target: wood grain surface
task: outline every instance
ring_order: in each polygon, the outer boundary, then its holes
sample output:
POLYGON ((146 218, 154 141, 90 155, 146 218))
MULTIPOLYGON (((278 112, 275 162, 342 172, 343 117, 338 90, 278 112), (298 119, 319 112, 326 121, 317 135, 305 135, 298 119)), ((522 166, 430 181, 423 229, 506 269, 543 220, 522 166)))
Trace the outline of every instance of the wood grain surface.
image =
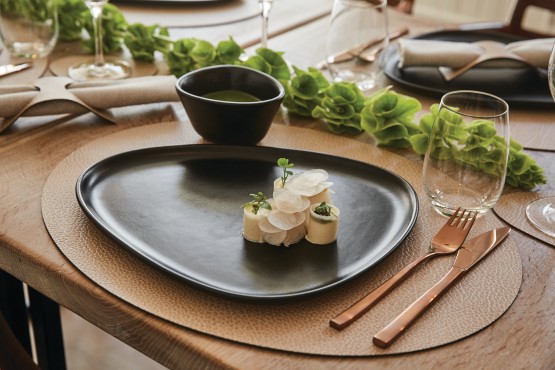
MULTIPOLYGON (((169 368, 245 369, 297 369, 301 368, 342 369, 374 368, 389 369, 442 368, 465 369, 552 369, 555 359, 555 249, 516 231, 510 236, 518 247, 522 259, 523 277, 521 289, 514 303, 500 319, 482 331, 468 338, 439 348, 403 355, 354 358, 348 357, 299 355, 280 351, 268 350, 219 339, 183 328, 146 313, 108 293, 75 269, 54 245, 42 221, 40 202, 43 186, 49 174, 63 158, 90 141, 127 128, 175 120, 186 121, 183 109, 177 104, 160 103, 147 106, 120 108, 114 112, 119 121, 118 125, 109 125, 90 115, 69 118, 53 117, 21 119, 0 141, 0 268, 11 274, 100 328, 169 368), (29 134, 28 127, 40 128, 29 134)), ((323 39, 326 23, 322 20, 295 29, 271 40, 270 47, 287 51, 287 59, 301 67, 316 64, 323 56, 323 39)), ((547 138, 536 133, 525 136, 530 130, 526 127, 536 114, 549 114, 522 110, 513 115, 512 126, 519 135, 516 139, 523 143, 534 143, 547 138)), ((433 25, 391 12, 391 30, 401 24, 414 25, 414 33, 432 29, 433 25)), ((277 120, 283 124, 299 125, 322 129, 322 124, 313 121, 295 118, 283 113, 277 120)), ((548 173, 549 181, 555 181, 555 173, 548 173)), ((549 153, 546 160, 553 161, 554 155, 549 153)), ((364 141, 372 143, 367 137, 359 137, 364 141)))

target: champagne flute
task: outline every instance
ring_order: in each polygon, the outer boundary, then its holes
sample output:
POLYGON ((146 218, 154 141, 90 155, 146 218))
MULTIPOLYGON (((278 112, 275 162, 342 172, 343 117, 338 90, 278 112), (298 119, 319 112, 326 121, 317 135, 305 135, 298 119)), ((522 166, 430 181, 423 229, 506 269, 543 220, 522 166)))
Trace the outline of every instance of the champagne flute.
POLYGON ((109 0, 85 0, 85 3, 91 13, 93 25, 95 46, 95 55, 94 60, 90 60, 79 62, 71 66, 68 71, 69 76, 74 79, 79 81, 100 79, 111 80, 115 80, 125 78, 129 76, 131 71, 130 65, 126 61, 117 60, 105 61, 103 50, 102 29, 102 11, 109 0))
MULTIPOLYGON (((555 196, 540 198, 527 206, 526 211, 527 217, 532 224, 541 231, 548 235, 555 237, 555 196)), ((555 43, 550 56, 548 67, 548 82, 550 91, 553 98, 555 101, 555 43)))
POLYGON ((261 9, 262 19, 262 27, 261 46, 265 48, 267 47, 268 35, 268 30, 269 14, 272 7, 273 1, 274 0, 259 0, 259 4, 261 9))

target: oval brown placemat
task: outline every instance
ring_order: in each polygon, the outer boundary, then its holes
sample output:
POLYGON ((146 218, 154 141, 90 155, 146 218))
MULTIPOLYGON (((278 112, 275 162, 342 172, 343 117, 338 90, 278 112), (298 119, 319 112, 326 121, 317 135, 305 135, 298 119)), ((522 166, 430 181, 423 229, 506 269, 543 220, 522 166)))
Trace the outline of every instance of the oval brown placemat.
MULTIPOLYGON (((109 292, 145 311, 175 323, 200 332, 243 343, 272 349, 311 354, 357 356, 403 353, 430 348, 461 339, 482 329, 500 317, 511 305, 520 290, 522 268, 518 251, 510 237, 450 290, 401 337, 387 351, 371 345, 372 336, 444 275, 451 266, 454 256, 437 258, 418 270, 356 323, 339 333, 327 325, 330 319, 414 259, 427 251, 429 240, 446 220, 433 211, 424 197, 420 197, 421 211, 414 229, 405 241, 384 261, 355 279, 335 289, 296 301, 264 303, 234 300, 200 290, 157 269, 123 249, 104 234, 83 214, 76 200, 75 184, 78 177, 87 167, 106 157, 122 152, 145 147, 203 142, 188 124, 172 122, 126 130, 95 141, 74 152, 57 166, 45 184, 42 201, 43 219, 54 241, 67 258, 83 273, 109 292)), ((274 124, 261 145, 313 151, 320 151, 370 163, 392 170, 405 178, 420 192, 421 186, 420 176, 421 165, 359 141, 313 130, 274 124)), ((471 236, 503 224, 490 212, 476 222, 471 236)))
MULTIPOLYGON (((529 204, 538 199, 551 196, 555 196, 555 163, 552 159, 552 155, 547 151, 528 151, 527 153, 532 156, 543 169, 548 183, 537 186, 533 191, 525 191, 514 189, 502 195, 502 196, 496 204, 493 209, 496 214, 507 223, 523 232, 552 246, 555 246, 555 238, 552 237, 542 232, 533 225, 528 219, 526 215, 526 209, 529 204)), ((554 136, 547 135, 547 139, 554 136)))
POLYGON ((548 193, 526 192, 520 192, 520 191, 501 196, 494 208, 496 214, 510 225, 546 243, 555 248, 555 238, 548 235, 542 232, 533 225, 528 219, 526 215, 526 209, 529 204, 538 199, 550 196, 555 196, 555 192, 548 193))

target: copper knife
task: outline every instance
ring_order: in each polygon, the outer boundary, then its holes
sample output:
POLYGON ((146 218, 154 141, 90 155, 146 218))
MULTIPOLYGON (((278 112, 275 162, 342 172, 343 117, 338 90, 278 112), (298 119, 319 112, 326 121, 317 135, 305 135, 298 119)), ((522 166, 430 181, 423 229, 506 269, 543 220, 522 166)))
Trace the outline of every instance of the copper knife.
POLYGON ((15 64, 1 65, 0 66, 0 77, 24 70, 31 67, 33 63, 27 62, 23 63, 15 64))
POLYGON ((435 302, 438 297, 454 284, 456 280, 465 274, 469 269, 475 265, 500 243, 502 242, 509 233, 511 229, 507 227, 502 227, 481 234, 465 242, 459 251, 452 267, 448 273, 437 283, 419 298, 390 323, 373 337, 373 343, 379 347, 386 348, 410 326, 417 318, 421 316, 428 307, 435 302))

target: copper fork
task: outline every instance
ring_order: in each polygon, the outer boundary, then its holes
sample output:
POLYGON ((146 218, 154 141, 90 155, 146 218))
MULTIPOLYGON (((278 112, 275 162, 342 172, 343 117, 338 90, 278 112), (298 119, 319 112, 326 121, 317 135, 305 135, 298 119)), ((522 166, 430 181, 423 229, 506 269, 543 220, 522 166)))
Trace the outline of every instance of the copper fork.
POLYGON ((334 318, 329 321, 330 327, 341 330, 348 326, 359 318, 402 281, 418 266, 426 260, 439 255, 443 255, 453 253, 458 250, 466 238, 477 216, 476 212, 468 212, 464 209, 460 213, 460 206, 445 224, 436 234, 431 241, 430 251, 426 254, 416 259, 376 289, 334 318))

